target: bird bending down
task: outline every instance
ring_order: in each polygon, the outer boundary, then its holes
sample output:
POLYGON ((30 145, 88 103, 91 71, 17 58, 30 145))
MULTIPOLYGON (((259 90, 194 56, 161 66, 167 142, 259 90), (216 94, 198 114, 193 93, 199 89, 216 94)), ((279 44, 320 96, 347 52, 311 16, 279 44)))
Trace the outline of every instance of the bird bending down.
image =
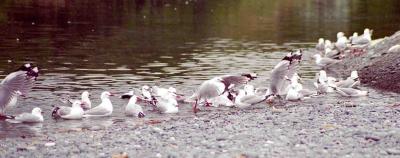
POLYGON ((19 95, 26 95, 28 92, 33 86, 35 81, 38 76, 39 71, 37 67, 32 67, 32 65, 30 64, 24 64, 24 65, 20 67, 17 71, 11 73, 4 78, 0 83, 0 119, 3 118, 10 118, 13 116, 7 116, 5 115, 5 111, 6 107, 10 106, 10 104, 16 104, 18 94, 19 95))
POLYGON ((109 92, 105 91, 106 92, 102 92, 101 97, 101 102, 98 106, 84 112, 83 118, 84 117, 95 117, 108 116, 112 114, 113 110, 113 106, 109 98, 110 96, 114 96, 109 92))
POLYGON ((37 107, 33 109, 31 113, 23 113, 16 116, 16 117, 12 119, 8 119, 5 121, 12 123, 39 123, 44 121, 44 119, 42 115, 42 110, 39 108, 37 107))
POLYGON ((52 115, 53 119, 58 119, 60 118, 69 120, 73 120, 82 119, 83 117, 84 111, 82 107, 83 105, 84 107, 84 103, 78 100, 75 100, 72 105, 72 107, 63 106, 55 107, 53 110, 52 115))
POLYGON ((135 95, 133 95, 129 100, 129 101, 126 106, 125 110, 125 114, 128 116, 132 116, 136 117, 141 118, 145 117, 145 115, 141 106, 140 105, 136 103, 139 98, 135 95))
POLYGON ((210 106, 210 104, 207 100, 218 96, 219 96, 233 88, 238 87, 249 82, 257 77, 256 74, 242 74, 240 75, 226 75, 212 78, 212 79, 203 82, 194 94, 188 99, 193 100, 194 100, 193 111, 196 113, 198 109, 197 108, 199 102, 203 99, 205 103, 206 106, 210 106))

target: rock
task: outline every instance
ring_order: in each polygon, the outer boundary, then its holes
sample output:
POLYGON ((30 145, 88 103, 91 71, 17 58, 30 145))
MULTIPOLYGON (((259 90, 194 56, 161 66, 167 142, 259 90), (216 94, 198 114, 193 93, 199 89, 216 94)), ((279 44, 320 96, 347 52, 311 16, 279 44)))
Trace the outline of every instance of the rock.
POLYGON ((365 139, 367 140, 378 141, 381 139, 379 137, 375 136, 366 136, 365 139))
POLYGON ((49 147, 55 146, 57 144, 54 142, 47 142, 49 143, 45 143, 44 146, 49 147))
POLYGON ((162 133, 164 131, 162 129, 157 127, 153 127, 153 129, 152 130, 157 133, 162 133))
POLYGON ((390 155, 400 155, 400 150, 398 149, 386 149, 386 152, 390 155))
POLYGON ((123 152, 118 154, 114 154, 113 153, 112 158, 128 158, 128 154, 125 152, 123 152))

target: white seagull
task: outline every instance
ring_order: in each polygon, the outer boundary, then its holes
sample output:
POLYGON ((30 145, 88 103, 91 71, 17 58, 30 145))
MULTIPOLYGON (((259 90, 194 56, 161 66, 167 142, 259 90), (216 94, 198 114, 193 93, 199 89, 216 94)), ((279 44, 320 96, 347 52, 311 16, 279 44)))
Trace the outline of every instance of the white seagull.
POLYGON ((81 101, 83 105, 82 106, 83 109, 86 110, 91 109, 91 101, 89 97, 89 95, 90 95, 88 91, 84 91, 81 95, 81 101))
POLYGON ((11 119, 10 119, 5 120, 11 123, 39 123, 44 121, 44 119, 42 115, 42 110, 40 108, 36 107, 31 111, 33 112, 29 113, 23 113, 16 116, 15 118, 11 119))
POLYGON ((156 104, 155 105, 158 110, 162 113, 166 114, 171 113, 178 113, 179 109, 178 108, 174 103, 175 102, 171 102, 171 99, 159 96, 154 96, 156 101, 156 104))
POLYGON ((266 100, 271 96, 274 96, 274 94, 269 94, 269 92, 267 92, 263 95, 259 95, 255 94, 251 95, 246 95, 246 92, 244 90, 240 89, 237 96, 236 95, 235 102, 235 106, 239 108, 246 108, 251 106, 262 102, 266 100))
POLYGON ((208 98, 209 99, 216 97, 233 88, 238 87, 242 85, 247 83, 255 78, 256 78, 256 74, 242 74, 240 75, 226 75, 212 78, 212 79, 203 82, 194 94, 188 99, 193 100, 194 100, 193 111, 197 113, 197 106, 199 102, 203 99, 204 99, 206 106, 209 106, 208 98))
POLYGON ((5 110, 10 104, 16 104, 18 93, 21 93, 21 95, 26 95, 33 85, 36 80, 39 71, 37 67, 32 68, 32 64, 26 64, 22 66, 16 71, 11 73, 4 78, 0 83, 0 118, 9 118, 9 116, 5 116, 5 110))
POLYGON ((352 75, 347 78, 347 79, 336 82, 335 85, 338 87, 346 88, 350 88, 360 85, 360 81, 359 80, 357 71, 352 71, 351 74, 352 75))
POLYGON ((337 48, 339 52, 344 52, 345 48, 346 50, 347 48, 348 39, 345 37, 343 32, 338 32, 337 35, 337 42, 335 44, 335 48, 337 48))
POLYGON ((371 38, 373 30, 371 30, 367 28, 363 31, 365 32, 360 36, 351 38, 353 39, 352 40, 351 44, 354 45, 366 45, 370 43, 372 39, 371 38))
POLYGON ((138 99, 139 98, 135 95, 133 95, 129 100, 129 101, 126 106, 125 110, 125 114, 128 116, 132 116, 136 117, 141 118, 145 117, 145 115, 142 108, 139 104, 136 103, 138 99))
POLYGON ((313 56, 315 59, 315 61, 316 65, 322 68, 324 68, 336 63, 340 62, 342 60, 337 60, 325 57, 321 57, 321 55, 320 54, 316 54, 313 56))
POLYGON ((112 114, 113 110, 113 106, 109 98, 110 96, 114 96, 109 92, 105 91, 106 92, 102 92, 101 97, 101 101, 102 101, 98 106, 86 111, 85 112, 83 116, 86 117, 106 116, 108 116, 112 114))
POLYGON ((230 92, 224 92, 223 94, 216 97, 212 98, 209 100, 211 104, 210 106, 217 107, 221 106, 225 106, 230 107, 234 105, 234 103, 230 98, 229 100, 229 95, 231 95, 230 92))
POLYGON ((141 89, 142 95, 144 100, 150 101, 152 98, 150 91, 150 87, 146 85, 144 85, 144 87, 143 85, 141 89))
POLYGON ((296 72, 298 68, 301 61, 302 56, 301 51, 293 53, 291 53, 287 54, 273 69, 271 73, 271 82, 268 90, 270 95, 271 94, 275 94, 279 97, 287 93, 287 88, 291 82, 286 79, 287 78, 292 78, 292 77, 296 72))
POLYGON ((72 105, 72 107, 62 106, 56 107, 53 109, 52 116, 54 119, 63 118, 61 119, 73 120, 82 119, 83 117, 84 111, 82 107, 84 104, 83 102, 79 100, 75 100, 72 105))
POLYGON ((325 49, 324 39, 323 38, 319 38, 318 42, 316 46, 316 50, 320 52, 323 52, 325 49))

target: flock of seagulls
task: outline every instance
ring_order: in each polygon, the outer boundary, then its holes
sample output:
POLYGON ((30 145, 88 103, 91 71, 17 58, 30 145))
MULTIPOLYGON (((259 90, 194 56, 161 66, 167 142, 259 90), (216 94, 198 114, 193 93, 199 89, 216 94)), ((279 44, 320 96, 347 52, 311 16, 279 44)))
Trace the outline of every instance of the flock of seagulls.
MULTIPOLYGON (((276 101, 298 101, 330 93, 336 93, 342 96, 349 97, 356 97, 368 95, 367 91, 358 90, 360 83, 357 71, 353 71, 348 78, 341 80, 328 75, 325 70, 321 70, 316 74, 316 78, 314 84, 314 89, 307 89, 303 87, 301 77, 297 72, 302 61, 303 50, 302 49, 290 52, 282 58, 278 64, 272 69, 270 77, 270 84, 265 88, 255 88, 250 82, 258 78, 256 73, 250 73, 234 74, 219 76, 212 78, 203 82, 191 96, 187 97, 178 93, 174 87, 165 88, 156 86, 150 87, 146 85, 142 86, 141 89, 134 89, 120 96, 121 99, 130 99, 125 107, 125 115, 141 118, 146 116, 142 106, 151 106, 153 110, 163 114, 178 113, 180 104, 187 103, 192 104, 193 112, 199 112, 199 106, 211 106, 215 107, 222 106, 242 108, 247 108, 259 103, 265 102, 271 104, 276 101)), ((36 106, 31 113, 23 113, 16 116, 6 115, 5 109, 16 105, 18 96, 23 95, 27 95, 28 91, 32 88, 39 74, 39 69, 31 64, 25 64, 5 77, 0 84, 0 118, 12 123, 37 122, 43 122, 42 110, 36 106)), ((372 30, 365 29, 364 34, 360 36, 355 32, 350 38, 345 37, 341 31, 337 35, 337 41, 332 44, 330 40, 319 39, 316 46, 317 54, 314 55, 316 65, 325 68, 356 52, 364 51, 370 42, 371 38, 372 30)), ((81 95, 81 99, 77 100, 68 100, 71 106, 56 106, 52 111, 52 118, 57 119, 73 120, 94 117, 105 117, 110 116, 113 112, 113 106, 110 97, 115 95, 106 91, 100 94, 101 103, 93 107, 90 99, 90 95, 88 91, 84 91, 81 95)))
POLYGON ((337 32, 337 41, 334 43, 327 39, 320 38, 315 48, 319 52, 314 55, 316 65, 322 68, 326 68, 333 64, 340 62, 343 58, 351 56, 357 56, 365 53, 367 48, 372 40, 371 38, 373 30, 366 28, 363 34, 359 36, 356 31, 351 37, 347 38, 343 32, 337 32))

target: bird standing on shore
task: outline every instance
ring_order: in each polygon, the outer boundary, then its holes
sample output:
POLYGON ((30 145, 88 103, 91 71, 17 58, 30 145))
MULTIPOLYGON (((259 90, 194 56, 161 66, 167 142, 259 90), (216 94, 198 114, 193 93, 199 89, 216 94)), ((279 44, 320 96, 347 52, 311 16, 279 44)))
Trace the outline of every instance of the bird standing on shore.
POLYGON ((203 82, 194 94, 188 99, 193 100, 194 100, 193 111, 197 113, 197 108, 198 104, 203 98, 206 106, 210 106, 210 104, 207 100, 218 96, 219 96, 233 88, 243 85, 256 78, 256 74, 243 74, 239 75, 226 75, 212 78, 212 79, 203 82))
POLYGON ((86 117, 95 117, 108 116, 112 114, 113 110, 113 106, 109 98, 110 96, 114 96, 109 92, 105 91, 106 92, 102 92, 101 96, 101 100, 102 102, 98 106, 86 111, 85 112, 83 116, 86 117))
POLYGON ((16 116, 12 119, 8 119, 5 121, 12 123, 39 123, 44 121, 44 119, 42 115, 42 110, 40 108, 36 107, 31 111, 33 112, 29 113, 23 113, 16 116))
POLYGON ((81 107, 84 106, 84 103, 79 100, 75 100, 72 105, 72 107, 63 106, 59 106, 54 108, 52 114, 53 119, 57 119, 60 118, 70 120, 82 119, 83 117, 84 111, 85 110, 81 107))
POLYGON ((129 101, 126 106, 125 110, 125 114, 128 116, 132 116, 136 117, 141 118, 145 117, 145 115, 142 108, 139 104, 136 103, 138 99, 139 98, 135 95, 133 95, 129 100, 129 101))

